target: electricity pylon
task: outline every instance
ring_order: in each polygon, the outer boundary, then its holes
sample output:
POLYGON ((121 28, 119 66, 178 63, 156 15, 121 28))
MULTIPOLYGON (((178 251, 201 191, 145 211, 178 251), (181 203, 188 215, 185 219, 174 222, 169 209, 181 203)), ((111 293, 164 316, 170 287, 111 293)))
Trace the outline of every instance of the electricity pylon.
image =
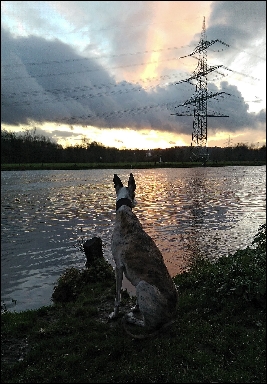
POLYGON ((176 108, 192 104, 194 107, 193 114, 179 113, 172 114, 178 116, 194 116, 193 123, 192 141, 191 145, 193 148, 192 154, 194 159, 197 161, 202 160, 205 164, 208 159, 207 142, 208 132, 207 117, 230 117, 222 114, 207 114, 207 100, 226 92, 218 92, 212 93, 208 91, 208 82, 207 77, 208 73, 214 71, 218 72, 217 69, 224 66, 220 65, 214 66, 207 66, 207 48, 213 44, 218 42, 229 47, 229 45, 217 39, 215 40, 207 41, 206 37, 205 16, 203 22, 201 36, 200 40, 193 52, 188 55, 183 57, 193 56, 198 53, 198 63, 197 67, 190 78, 181 81, 177 83, 188 82, 192 84, 192 80, 195 81, 195 92, 193 96, 182 104, 177 106, 176 108))

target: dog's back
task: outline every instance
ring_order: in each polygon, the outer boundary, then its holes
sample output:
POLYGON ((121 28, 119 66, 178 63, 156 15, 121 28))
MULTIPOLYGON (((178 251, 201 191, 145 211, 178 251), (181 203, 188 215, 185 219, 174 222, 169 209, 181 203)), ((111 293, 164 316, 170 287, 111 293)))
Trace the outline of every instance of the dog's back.
POLYGON ((116 213, 116 221, 112 239, 112 251, 115 261, 123 264, 125 276, 135 287, 141 280, 157 288, 160 293, 166 298, 169 312, 175 311, 177 302, 177 293, 176 288, 164 262, 163 256, 153 240, 143 229, 141 224, 135 214, 128 208, 121 209, 116 213))

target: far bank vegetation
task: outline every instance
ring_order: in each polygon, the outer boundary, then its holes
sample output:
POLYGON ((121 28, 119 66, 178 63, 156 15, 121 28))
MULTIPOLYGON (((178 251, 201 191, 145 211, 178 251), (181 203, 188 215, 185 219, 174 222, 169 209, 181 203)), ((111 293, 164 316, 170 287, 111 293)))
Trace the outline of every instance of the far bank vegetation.
MULTIPOLYGON (((64 147, 56 143, 51 139, 45 136, 36 134, 36 129, 31 130, 27 130, 22 133, 9 132, 5 130, 1 130, 1 164, 50 163, 133 163, 151 163, 155 164, 160 163, 175 162, 179 163, 190 162, 192 159, 192 146, 176 146, 166 149, 142 150, 119 149, 112 147, 107 147, 100 143, 84 139, 80 144, 64 147)), ((261 147, 242 143, 236 144, 238 145, 225 147, 212 147, 208 148, 209 158, 210 163, 217 163, 225 161, 232 162, 241 162, 248 161, 257 164, 265 164, 266 160, 266 145, 261 147)))

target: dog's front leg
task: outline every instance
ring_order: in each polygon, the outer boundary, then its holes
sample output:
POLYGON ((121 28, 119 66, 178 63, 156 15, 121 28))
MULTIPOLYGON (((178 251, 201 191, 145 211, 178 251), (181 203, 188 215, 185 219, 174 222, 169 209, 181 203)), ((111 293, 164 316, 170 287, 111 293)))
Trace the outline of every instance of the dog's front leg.
POLYGON ((138 300, 136 300, 136 302, 135 306, 131 308, 131 311, 134 312, 140 312, 139 303, 138 305, 138 300))
POLYGON ((123 276, 123 268, 121 267, 116 267, 115 271, 116 279, 116 291, 115 302, 114 311, 109 315, 109 319, 114 319, 118 317, 119 309, 121 298, 121 292, 123 276))

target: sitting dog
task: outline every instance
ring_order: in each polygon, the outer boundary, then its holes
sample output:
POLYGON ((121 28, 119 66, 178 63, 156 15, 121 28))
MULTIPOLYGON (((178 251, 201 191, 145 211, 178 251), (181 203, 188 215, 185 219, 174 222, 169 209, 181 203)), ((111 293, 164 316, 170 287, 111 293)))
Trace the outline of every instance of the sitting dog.
POLYGON ((113 180, 116 193, 116 217, 114 231, 112 235, 112 241, 111 245, 112 253, 115 262, 116 284, 116 294, 114 311, 109 315, 109 319, 114 319, 118 317, 121 297, 121 291, 123 275, 136 287, 136 296, 137 300, 136 305, 124 318, 126 322, 146 327, 149 330, 156 330, 167 324, 172 323, 176 312, 177 300, 177 290, 164 262, 162 254, 152 239, 143 229, 136 215, 132 212, 132 208, 136 205, 135 196, 136 183, 131 172, 127 187, 124 187, 119 177, 115 173, 113 180), (142 316, 134 316, 137 311, 142 316))

